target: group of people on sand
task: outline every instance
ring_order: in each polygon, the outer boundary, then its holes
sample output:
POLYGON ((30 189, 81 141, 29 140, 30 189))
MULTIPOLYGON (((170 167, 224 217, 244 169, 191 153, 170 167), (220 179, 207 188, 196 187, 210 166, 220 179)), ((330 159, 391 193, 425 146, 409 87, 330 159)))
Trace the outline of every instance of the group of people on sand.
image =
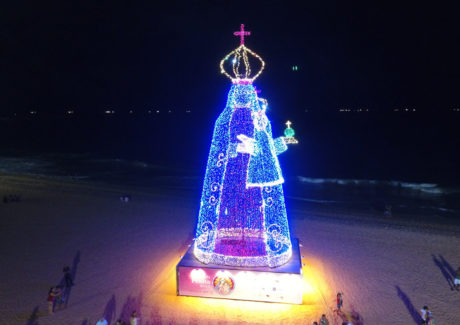
POLYGON ((48 299, 47 297, 49 314, 53 314, 55 309, 62 309, 62 306, 65 305, 64 287, 59 285, 50 288, 48 294, 48 299))
MULTIPOLYGON (((70 267, 66 266, 63 269, 65 285, 60 285, 54 286, 49 289, 48 296, 47 300, 49 308, 49 314, 53 314, 55 310, 64 308, 67 297, 66 298, 66 294, 68 294, 69 290, 74 284, 71 272, 70 267)), ((140 325, 140 319, 135 309, 131 314, 129 325, 136 325, 140 325)), ((103 317, 96 322, 96 325, 112 325, 103 317)), ((120 319, 118 319, 114 325, 128 325, 128 324, 120 319)))
MULTIPOLYGON (((420 311, 421 317, 421 324, 426 325, 434 325, 434 319, 431 311, 428 306, 424 306, 420 311)), ((337 308, 334 312, 340 313, 343 306, 343 293, 339 292, 336 299, 337 308)), ((456 290, 460 290, 460 266, 456 271, 455 277, 454 284, 456 290)), ((330 325, 324 313, 321 318, 319 323, 315 321, 312 325, 330 325)), ((341 325, 348 325, 353 323, 347 323, 345 322, 341 325)))
MULTIPOLYGON (((134 310, 131 315, 129 325, 138 325, 140 324, 140 317, 138 317, 137 312, 134 310)), ((96 322, 96 325, 110 325, 107 320, 103 317, 96 322)), ((114 325, 128 325, 126 322, 121 321, 123 320, 118 319, 115 323, 114 325)))
POLYGON ((72 277, 70 272, 70 268, 66 265, 63 269, 65 284, 65 286, 61 285, 54 286, 49 289, 47 298, 49 314, 53 314, 55 309, 61 309, 65 306, 66 298, 66 293, 68 293, 68 289, 74 285, 72 277))
MULTIPOLYGON (((336 304, 337 308, 333 311, 340 317, 342 321, 341 325, 361 325, 363 324, 363 320, 360 314, 353 310, 349 312, 343 312, 342 309, 344 302, 343 296, 343 292, 338 292, 336 298, 336 304)), ((337 322, 336 320, 335 323, 337 322)), ((327 324, 329 323, 324 323, 327 324)))
MULTIPOLYGON (((429 306, 424 306, 421 310, 421 323, 424 325, 434 325, 434 320, 431 312, 428 307, 429 306)), ((337 309, 333 311, 338 313, 336 314, 340 314, 343 306, 343 293, 339 292, 338 294, 337 292, 336 304, 337 302, 337 309)), ((329 325, 329 323, 326 318, 324 314, 323 314, 319 324, 317 323, 319 322, 314 322, 313 325, 329 325)), ((460 267, 459 267, 456 274, 456 287, 460 287, 460 267)), ((343 322, 342 325, 353 325, 353 323, 351 322, 343 322)))
MULTIPOLYGON (((428 306, 425 305, 420 311, 422 324, 425 325, 434 325, 434 319, 431 311, 428 306)), ((458 292, 460 289, 460 267, 457 268, 455 275, 454 283, 454 287, 458 292)))
MULTIPOLYGON (((65 286, 60 285, 52 287, 49 290, 47 299, 49 307, 49 313, 53 314, 56 307, 60 309, 65 305, 66 298, 65 294, 66 290, 74 285, 69 266, 65 266, 63 269, 65 284, 65 286)), ((425 325, 434 325, 434 319, 428 306, 424 306, 421 310, 421 322, 425 325)), ((336 302, 337 308, 334 312, 340 313, 343 306, 343 292, 337 292, 336 302)), ((140 323, 140 319, 134 309, 131 315, 129 325, 139 325, 140 323)), ((456 272, 454 283, 456 290, 460 290, 460 266, 456 272)), ((319 321, 319 324, 316 320, 312 325, 329 325, 329 322, 325 314, 324 313, 319 321)), ((110 325, 103 316, 95 325, 110 325)), ((123 323, 119 318, 114 325, 128 325, 125 321, 123 323)), ((352 324, 344 322, 342 325, 347 325, 352 324)))
MULTIPOLYGON (((337 309, 336 309, 333 311, 338 313, 336 314, 340 314, 341 313, 341 309, 343 305, 343 293, 339 292, 338 294, 337 292, 337 297, 336 301, 337 305, 337 309)), ((314 320, 313 325, 329 325, 329 321, 324 313, 322 315, 319 321, 315 321, 314 320)), ((344 325, 348 325, 348 323, 343 323, 344 325)))
MULTIPOLYGON (((337 292, 337 301, 336 299, 337 305, 337 309, 333 311, 338 313, 340 312, 343 305, 343 293, 339 292, 338 294, 337 292)), ((321 317, 319 321, 319 322, 315 321, 314 320, 313 325, 329 325, 329 321, 324 313, 321 317)))
MULTIPOLYGON (((343 294, 342 292, 338 292, 336 298, 336 303, 337 309, 333 310, 333 312, 337 313, 339 316, 344 315, 341 310, 343 306, 343 294)), ((329 325, 329 321, 324 313, 321 317, 318 323, 317 321, 313 322, 313 325, 329 325)), ((342 324, 345 325, 352 324, 352 323, 343 322, 342 324)))

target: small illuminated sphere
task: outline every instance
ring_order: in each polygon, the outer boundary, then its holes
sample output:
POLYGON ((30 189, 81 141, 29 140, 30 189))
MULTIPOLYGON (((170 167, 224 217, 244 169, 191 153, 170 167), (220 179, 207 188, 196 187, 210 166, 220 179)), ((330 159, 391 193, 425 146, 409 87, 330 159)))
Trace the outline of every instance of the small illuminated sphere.
POLYGON ((286 128, 284 131, 284 135, 287 137, 292 137, 296 134, 295 133, 294 129, 293 129, 289 127, 290 128, 286 128))

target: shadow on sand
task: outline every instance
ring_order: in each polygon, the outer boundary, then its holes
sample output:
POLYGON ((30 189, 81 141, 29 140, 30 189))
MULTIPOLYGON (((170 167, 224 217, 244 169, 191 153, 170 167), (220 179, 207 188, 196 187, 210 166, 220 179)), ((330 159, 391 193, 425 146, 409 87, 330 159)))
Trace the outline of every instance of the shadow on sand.
POLYGON ((103 317, 107 320, 108 324, 111 324, 112 320, 114 320, 116 316, 116 302, 115 295, 112 295, 111 299, 108 302, 104 310, 103 317))
POLYGON ((37 321, 39 317, 39 306, 36 306, 33 311, 28 320, 27 321, 26 325, 38 325, 38 323, 37 321))
POLYGON ((154 308, 153 306, 153 310, 150 314, 150 315, 149 319, 146 321, 145 325, 150 325, 163 324, 162 318, 160 312, 160 307, 156 306, 154 308))
POLYGON ((130 318, 133 311, 136 311, 138 317, 141 317, 141 309, 143 298, 143 293, 141 292, 137 297, 133 297, 129 296, 128 297, 122 308, 119 318, 120 320, 129 324, 130 318))
MULTIPOLYGON (((78 250, 74 258, 72 266, 70 272, 71 277, 73 281, 74 282, 75 282, 77 270, 78 265, 80 261, 80 251, 78 250)), ((68 302, 69 302, 72 289, 72 287, 65 287, 64 293, 65 301, 65 306, 67 309, 68 302)), ((63 277, 60 283, 61 285, 65 284, 65 278, 63 277)))
POLYGON ((396 288, 398 297, 402 300, 409 312, 414 322, 414 323, 418 325, 423 323, 422 322, 421 317, 409 298, 400 288, 400 287, 396 285, 395 288, 396 288))
MULTIPOLYGON (((345 323, 347 324, 360 325, 364 325, 364 322, 362 316, 357 312, 353 306, 351 306, 351 312, 339 310, 336 311, 337 315, 341 320, 341 324, 345 323)), ((335 323, 337 323, 337 319, 335 319, 335 323)))
POLYGON ((353 325, 364 325, 364 321, 362 317, 355 309, 353 305, 351 306, 351 310, 349 314, 353 325))
POLYGON ((143 318, 145 319, 145 324, 143 325, 151 325, 162 324, 162 317, 158 306, 155 306, 149 317, 147 319, 143 318))
POLYGON ((446 262, 442 256, 440 256, 441 261, 437 259, 435 255, 431 254, 434 263, 440 270, 442 274, 446 280, 451 290, 454 290, 454 281, 453 279, 455 275, 455 273, 453 269, 450 265, 450 264, 446 262))
POLYGON ((439 255, 439 259, 441 260, 442 264, 448 271, 452 277, 453 278, 455 278, 456 274, 456 272, 452 266, 444 259, 443 255, 439 255))

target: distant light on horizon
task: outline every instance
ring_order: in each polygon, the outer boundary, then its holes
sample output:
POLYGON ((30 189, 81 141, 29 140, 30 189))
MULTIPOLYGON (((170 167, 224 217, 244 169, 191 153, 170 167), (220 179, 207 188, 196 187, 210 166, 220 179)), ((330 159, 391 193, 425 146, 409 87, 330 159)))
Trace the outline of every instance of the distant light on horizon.
MULTIPOLYGON (((93 114, 97 115, 102 113, 102 115, 125 115, 138 116, 138 114, 153 114, 165 116, 177 115, 178 116, 185 114, 189 116, 192 112, 192 108, 185 106, 176 110, 168 108, 163 108, 163 113, 161 114, 161 109, 156 108, 152 109, 141 109, 127 108, 94 110, 90 110, 83 108, 62 108, 58 111, 52 110, 42 110, 38 108, 31 109, 27 108, 21 111, 15 111, 0 113, 0 117, 8 118, 35 117, 40 116, 41 119, 51 117, 56 115, 72 116, 85 117, 93 114)), ((445 106, 435 110, 428 107, 403 106, 395 107, 388 106, 384 107, 375 107, 343 106, 338 105, 334 107, 328 106, 324 106, 304 108, 298 107, 295 109, 300 113, 329 114, 331 111, 339 113, 354 113, 383 114, 387 113, 400 114, 409 114, 413 115, 429 113, 435 115, 451 112, 460 113, 460 106, 445 106)), ((268 105, 261 104, 260 107, 264 109, 268 109, 268 105)))
MULTIPOLYGON (((360 108, 356 109, 346 108, 339 108, 338 111, 341 112, 368 112, 371 111, 367 108, 360 108)), ((304 110, 307 112, 308 112, 308 109, 304 110)))
POLYGON ((409 108, 406 107, 402 108, 397 108, 393 109, 393 112, 414 112, 417 110, 414 108, 409 108))

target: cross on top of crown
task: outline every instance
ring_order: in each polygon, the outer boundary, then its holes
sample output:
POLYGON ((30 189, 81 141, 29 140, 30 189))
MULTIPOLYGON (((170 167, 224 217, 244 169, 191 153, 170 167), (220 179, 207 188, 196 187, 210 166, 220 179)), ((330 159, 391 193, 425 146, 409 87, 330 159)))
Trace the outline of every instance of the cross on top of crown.
POLYGON ((241 24, 241 28, 240 31, 235 31, 233 34, 240 37, 240 46, 229 53, 220 61, 220 72, 230 79, 235 84, 252 84, 255 79, 257 79, 264 69, 265 63, 259 55, 248 48, 244 44, 244 37, 251 35, 251 32, 244 30, 244 24, 241 24), (249 58, 255 62, 258 60, 260 64, 256 73, 252 72, 249 58), (229 59, 231 59, 231 63, 229 64, 229 59), (227 69, 229 72, 226 71, 226 66, 227 64, 227 69))
POLYGON ((241 28, 240 31, 233 32, 235 36, 240 36, 240 44, 243 45, 244 45, 244 36, 248 36, 252 33, 249 31, 245 31, 244 28, 244 24, 241 24, 241 28))

